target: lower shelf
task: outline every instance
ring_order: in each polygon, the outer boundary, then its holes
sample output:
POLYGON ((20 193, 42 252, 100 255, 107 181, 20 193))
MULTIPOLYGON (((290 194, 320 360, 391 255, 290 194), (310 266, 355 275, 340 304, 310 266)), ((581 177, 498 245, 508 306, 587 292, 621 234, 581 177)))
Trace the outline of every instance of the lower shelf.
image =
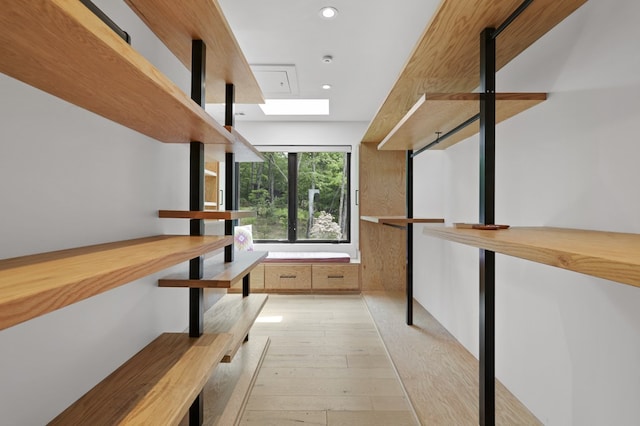
MULTIPOLYGON (((248 342, 244 343, 232 363, 219 365, 203 388, 204 412, 204 424, 214 426, 224 426, 237 424, 243 412, 270 343, 269 337, 264 336, 251 336, 248 342)), ((184 420, 181 424, 188 425, 184 420)))
POLYGON ((63 412, 49 424, 54 425, 93 424, 178 424, 188 411, 195 398, 201 391, 214 369, 228 350, 232 337, 227 334, 206 334, 198 338, 190 338, 187 334, 177 333, 164 333, 129 360, 63 412))
POLYGON ((235 295, 229 294, 224 296, 209 309, 204 315, 204 333, 228 333, 232 335, 232 341, 221 362, 230 362, 242 344, 250 329, 267 301, 268 295, 264 294, 252 294, 244 298, 240 295, 235 295))

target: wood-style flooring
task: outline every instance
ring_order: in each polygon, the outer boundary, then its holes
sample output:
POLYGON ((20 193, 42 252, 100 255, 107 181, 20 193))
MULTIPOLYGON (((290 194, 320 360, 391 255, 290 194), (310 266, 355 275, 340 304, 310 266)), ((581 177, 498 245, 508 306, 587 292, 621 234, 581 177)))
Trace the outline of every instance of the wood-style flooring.
MULTIPOLYGON (((462 426, 478 424, 478 361, 419 304, 414 303, 414 326, 405 325, 405 301, 403 293, 367 292, 361 296, 271 295, 257 323, 252 327, 251 336, 269 336, 272 340, 239 424, 246 425, 369 425, 374 426, 431 425, 462 426)), ((496 381, 496 425, 538 425, 542 424, 500 383, 496 381)))
POLYGON ((297 296, 271 295, 258 320, 251 330, 250 336, 269 336, 271 342, 248 400, 240 425, 298 425, 401 426, 418 424, 414 413, 407 401, 405 393, 365 304, 361 296, 295 295, 297 296))

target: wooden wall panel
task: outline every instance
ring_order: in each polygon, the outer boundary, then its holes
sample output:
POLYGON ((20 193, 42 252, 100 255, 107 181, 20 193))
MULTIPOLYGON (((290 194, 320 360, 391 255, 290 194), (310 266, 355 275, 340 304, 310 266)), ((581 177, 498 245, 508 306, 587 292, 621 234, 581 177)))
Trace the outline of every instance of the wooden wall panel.
MULTIPOLYGON (((406 153, 402 151, 378 151, 376 145, 362 143, 360 147, 360 165, 359 169, 360 191, 359 202, 361 216, 404 215, 406 211, 405 169, 406 153)), ((406 232, 395 228, 367 222, 360 221, 361 279, 362 291, 381 290, 404 290, 406 269, 406 232)))

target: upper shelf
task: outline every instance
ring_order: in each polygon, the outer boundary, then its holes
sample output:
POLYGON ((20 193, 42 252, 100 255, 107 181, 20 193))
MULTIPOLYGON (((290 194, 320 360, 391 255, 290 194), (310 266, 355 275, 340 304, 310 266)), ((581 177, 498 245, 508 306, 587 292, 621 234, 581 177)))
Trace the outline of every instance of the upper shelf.
POLYGON ((216 0, 185 0, 181 1, 169 0, 124 0, 189 70, 191 67, 191 52, 192 40, 197 39, 203 40, 207 48, 206 57, 206 100, 210 103, 225 103, 225 83, 233 83, 235 87, 235 101, 239 103, 264 103, 262 92, 238 44, 220 7, 216 0))
MULTIPOLYGON (((464 93, 471 92, 479 86, 479 58, 480 34, 484 28, 500 26, 520 5, 523 0, 482 0, 472 1, 444 0, 420 38, 391 91, 375 116, 363 138, 363 142, 380 143, 424 93, 464 93)), ((496 70, 501 68, 583 4, 587 0, 536 0, 508 27, 497 38, 496 70)))
POLYGON ((48 1, 17 1, 4 4, 0 19, 0 71, 26 83, 160 141, 176 143, 199 141, 209 144, 231 144, 235 142, 233 136, 148 61, 124 41, 79 1, 52 0, 48 1))
MULTIPOLYGON (((424 94, 413 107, 378 146, 379 150, 417 150, 437 140, 437 132, 445 134, 479 113, 480 93, 473 93, 455 94, 424 94)), ((501 93, 496 95, 496 122, 501 122, 545 100, 547 95, 543 93, 501 93)), ((434 146, 433 149, 444 149, 479 132, 479 122, 476 121, 434 146)))
POLYGON ((640 234, 633 234, 543 227, 517 228, 494 231, 440 227, 436 228, 424 227, 424 234, 524 259, 631 285, 640 287, 640 234))
POLYGON ((95 295, 196 257, 222 248, 233 243, 233 236, 156 236, 151 237, 97 245, 15 258, 0 261, 0 330, 4 329, 95 295))
POLYGON ((361 220, 379 224, 388 225, 404 225, 418 223, 443 223, 446 221, 441 218, 409 218, 402 216, 383 216, 379 217, 369 216, 361 216, 360 218, 361 220))

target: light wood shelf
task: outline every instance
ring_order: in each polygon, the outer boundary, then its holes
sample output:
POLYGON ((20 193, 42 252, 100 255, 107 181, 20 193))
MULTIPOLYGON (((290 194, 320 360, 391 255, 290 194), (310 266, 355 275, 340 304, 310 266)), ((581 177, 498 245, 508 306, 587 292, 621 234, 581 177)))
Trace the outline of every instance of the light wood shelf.
POLYGON ((212 211, 193 211, 171 210, 159 210, 159 218, 193 219, 216 220, 233 220, 237 219, 255 217, 257 212, 253 211, 212 211))
POLYGON ((80 2, 64 0, 11 2, 3 6, 3 12, 0 17, 0 71, 42 90, 162 142, 183 143, 194 141, 230 147, 235 144, 234 137, 156 68, 122 39, 80 2))
MULTIPOLYGON (((470 1, 447 0, 442 2, 420 38, 390 92, 367 129, 362 141, 377 144, 381 142, 424 93, 464 93, 473 91, 478 87, 479 53, 479 35, 485 27, 498 27, 521 4, 522 0, 486 0, 470 1)), ((587 0, 536 0, 497 38, 496 69, 500 69, 583 4, 587 0)))
POLYGON ((177 333, 164 333, 129 360, 52 421, 50 425, 91 424, 155 424, 178 425, 188 411, 193 401, 204 386, 216 366, 228 350, 232 337, 227 334, 205 334, 198 338, 190 338, 187 334, 177 333))
POLYGON ((206 253, 220 249, 232 243, 233 237, 205 236, 201 237, 181 236, 156 236, 151 237, 97 245, 15 258, 0 261, 0 330, 53 311, 206 253))
MULTIPOLYGON (((437 139, 436 131, 445 134, 478 114, 480 93, 468 93, 458 94, 451 93, 447 94, 424 94, 377 147, 381 150, 417 150, 422 148, 437 139)), ((546 100, 546 93, 501 93, 496 95, 496 123, 503 121, 546 100)), ((445 149, 479 132, 479 121, 476 121, 436 145, 431 149, 445 149)))
POLYGON ((229 294, 224 296, 207 311, 204 316, 204 333, 228 333, 232 335, 233 339, 229 349, 223 358, 221 362, 230 362, 242 344, 249 331, 265 304, 268 298, 268 294, 251 294, 245 298, 241 295, 229 294))
POLYGON ((213 0, 185 1, 163 0, 124 0, 190 71, 191 67, 191 52, 192 40, 196 39, 203 40, 207 47, 206 68, 207 103, 225 103, 225 83, 234 83, 236 102, 253 104, 264 103, 262 92, 241 50, 217 1, 213 0))
POLYGON ((546 227, 519 227, 496 231, 452 228, 448 227, 424 227, 424 234, 520 258, 630 285, 640 287, 640 234, 633 234, 546 227))
POLYGON ((361 216, 360 218, 361 220, 378 224, 389 225, 403 225, 419 223, 443 223, 446 221, 442 218, 408 218, 404 216, 361 216))
POLYGON ((199 280, 188 279, 188 271, 163 278, 158 281, 159 287, 178 287, 201 288, 229 288, 238 282, 263 260, 267 257, 268 252, 256 251, 250 252, 235 252, 233 262, 220 262, 220 259, 215 257, 208 259, 204 264, 203 278, 199 280))

